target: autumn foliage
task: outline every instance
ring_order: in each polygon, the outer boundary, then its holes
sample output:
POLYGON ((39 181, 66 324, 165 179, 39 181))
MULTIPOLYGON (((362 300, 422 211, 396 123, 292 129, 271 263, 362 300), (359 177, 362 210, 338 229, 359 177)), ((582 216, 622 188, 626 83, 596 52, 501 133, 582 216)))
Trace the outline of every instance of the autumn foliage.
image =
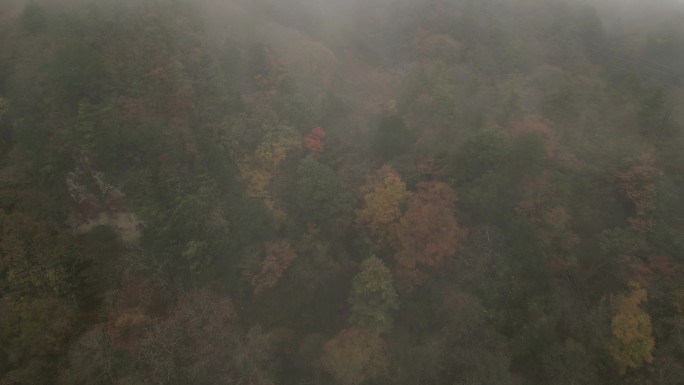
POLYGON ((425 268, 437 268, 443 266, 446 259, 454 257, 462 247, 462 243, 469 232, 458 225, 454 213, 457 198, 453 190, 443 182, 423 182, 418 185, 418 190, 413 196, 406 211, 398 222, 393 228, 392 246, 395 251, 394 257, 397 263, 397 272, 403 279, 404 286, 410 287, 423 282, 426 276, 421 270, 425 268))
POLYGON ((232 302, 227 297, 220 297, 207 291, 202 290, 187 293, 181 296, 166 318, 150 325, 148 334, 139 341, 136 353, 147 374, 153 378, 181 378, 193 383, 210 383, 238 381, 239 375, 229 348, 235 345, 239 335, 236 324, 237 319, 232 302))
POLYGON ((638 232, 643 233, 650 231, 655 224, 653 217, 653 212, 655 208, 656 187, 655 182, 656 178, 661 175, 661 171, 654 166, 655 160, 653 152, 648 152, 643 155, 638 163, 627 170, 618 173, 619 189, 622 194, 633 204, 633 212, 629 219, 629 224, 632 229, 638 232))
POLYGON ((325 131, 319 127, 314 127, 304 138, 303 143, 304 147, 309 151, 309 155, 314 157, 318 157, 322 155, 324 150, 324 144, 323 140, 326 135, 325 131))
POLYGON ((115 307, 109 316, 107 324, 107 332, 113 346, 117 349, 136 356, 138 352, 137 347, 150 333, 156 317, 164 310, 163 298, 158 290, 151 282, 134 276, 126 281, 118 296, 115 307))
POLYGON ((277 241, 269 243, 266 248, 266 257, 262 262, 258 272, 250 277, 250 282, 253 288, 255 296, 259 294, 264 290, 273 287, 279 282, 286 270, 290 267, 297 257, 296 253, 290 244, 288 240, 281 239, 277 241))
POLYGON ((407 191, 406 186, 396 171, 391 166, 384 166, 370 177, 361 189, 363 195, 364 205, 362 209, 357 212, 357 223, 362 226, 367 228, 372 236, 379 242, 385 242, 389 240, 391 232, 391 225, 397 222, 401 215, 403 206, 407 200, 411 197, 411 193, 407 191))
POLYGON ((321 363, 325 370, 342 385, 357 385, 369 381, 377 380, 386 373, 387 366, 384 341, 376 334, 360 328, 344 329, 336 336, 324 345, 321 363))
POLYGON ((455 256, 468 232, 459 226, 454 215, 457 199, 454 191, 444 182, 420 182, 415 193, 409 192, 404 183, 394 169, 389 166, 384 166, 369 178, 361 189, 364 196, 364 207, 357 212, 357 223, 367 229, 377 245, 392 250, 396 264, 395 272, 403 288, 411 288, 425 281, 426 275, 423 269, 441 267, 446 259, 455 256))
POLYGON ((621 374, 625 373, 628 368, 638 368, 653 361, 653 350, 655 346, 655 342, 652 332, 652 326, 650 316, 639 307, 646 299, 647 295, 646 290, 636 283, 631 283, 632 291, 626 295, 617 295, 615 304, 616 312, 611 321, 612 338, 608 342, 608 351, 615 361, 621 374))
POLYGON ((555 131, 550 122, 534 117, 527 117, 522 120, 515 122, 509 129, 510 135, 514 137, 525 135, 539 135, 543 140, 545 149, 547 153, 547 157, 550 159, 555 157, 557 153, 559 144, 559 140, 555 131))
POLYGON ((490 385, 680 385, 684 376, 684 51, 684 13, 669 12, 669 1, 519 0, 329 0, 0 0, 0 384, 113 385, 490 385))

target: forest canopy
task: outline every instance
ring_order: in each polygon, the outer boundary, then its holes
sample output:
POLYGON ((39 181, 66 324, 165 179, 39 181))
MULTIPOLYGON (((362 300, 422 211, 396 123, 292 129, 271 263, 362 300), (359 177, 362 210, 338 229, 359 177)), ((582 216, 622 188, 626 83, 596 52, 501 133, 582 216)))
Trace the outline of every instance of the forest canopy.
POLYGON ((682 384, 684 369, 684 5, 673 1, 489 0, 5 0, 0 2, 0 384, 116 384, 355 385, 682 384))

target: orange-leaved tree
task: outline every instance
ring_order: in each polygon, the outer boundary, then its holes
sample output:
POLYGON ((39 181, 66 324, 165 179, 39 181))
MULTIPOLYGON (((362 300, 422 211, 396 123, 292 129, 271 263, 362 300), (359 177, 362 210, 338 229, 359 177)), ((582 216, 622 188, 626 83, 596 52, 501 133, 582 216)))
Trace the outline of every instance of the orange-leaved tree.
POLYGON ((262 262, 258 273, 250 277, 250 282, 254 289, 254 294, 257 295, 266 289, 275 286, 280 280, 285 272, 292 264, 295 260, 297 256, 289 241, 285 239, 283 239, 269 243, 266 248, 266 257, 262 262))
POLYGON ((418 191, 413 196, 406 211, 397 224, 393 226, 392 245, 395 251, 395 257, 397 264, 397 273, 404 288, 410 288, 423 282, 425 275, 419 268, 423 267, 434 268, 442 266, 447 258, 453 257, 459 250, 463 241, 467 235, 467 231, 458 225, 454 213, 457 198, 455 193, 445 182, 423 182, 418 185, 418 191))
POLYGON ((387 370, 384 341, 376 334, 367 330, 358 328, 344 329, 336 336, 324 345, 321 363, 324 369, 336 379, 339 384, 346 385, 358 385, 381 378, 387 370))

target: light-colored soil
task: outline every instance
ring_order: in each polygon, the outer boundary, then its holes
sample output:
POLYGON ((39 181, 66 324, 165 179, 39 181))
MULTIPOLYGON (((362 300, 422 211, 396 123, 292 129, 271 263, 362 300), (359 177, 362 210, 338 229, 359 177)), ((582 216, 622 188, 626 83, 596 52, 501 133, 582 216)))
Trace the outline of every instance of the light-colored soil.
POLYGON ((97 217, 77 224, 75 228, 75 231, 80 234, 86 233, 98 226, 105 226, 109 227, 119 235, 122 242, 129 245, 137 243, 141 234, 141 223, 133 212, 129 212, 109 213, 105 212, 101 212, 97 217))

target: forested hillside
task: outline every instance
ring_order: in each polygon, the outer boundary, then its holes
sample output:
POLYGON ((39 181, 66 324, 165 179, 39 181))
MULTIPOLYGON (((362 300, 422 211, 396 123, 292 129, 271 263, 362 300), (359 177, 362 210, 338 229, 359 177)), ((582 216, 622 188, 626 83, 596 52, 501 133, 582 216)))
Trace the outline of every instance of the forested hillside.
POLYGON ((0 0, 0 384, 108 384, 363 385, 684 384, 684 4, 612 0, 593 5, 577 0, 0 0))

